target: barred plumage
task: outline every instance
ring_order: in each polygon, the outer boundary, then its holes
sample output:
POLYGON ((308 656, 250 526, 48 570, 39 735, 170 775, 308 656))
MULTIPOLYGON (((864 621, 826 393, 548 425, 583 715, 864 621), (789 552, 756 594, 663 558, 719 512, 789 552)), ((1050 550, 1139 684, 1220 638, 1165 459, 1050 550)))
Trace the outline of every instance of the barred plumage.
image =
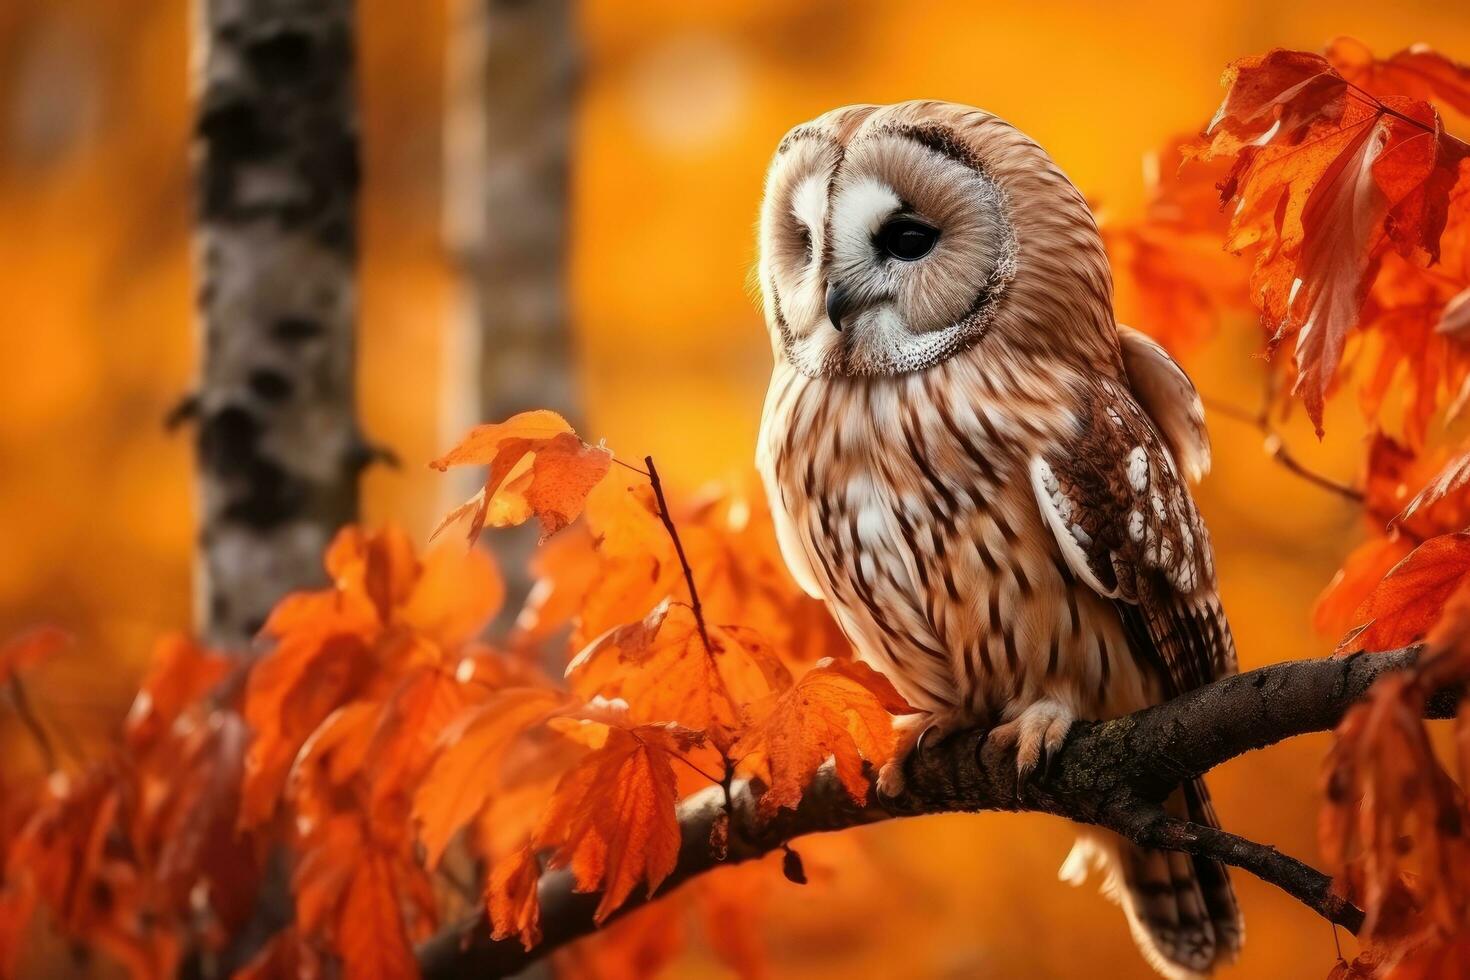
MULTIPOLYGON (((1023 771, 1060 745, 1073 719, 1124 714, 1235 669, 1233 642, 1216 594, 1209 540, 1184 482, 1208 468, 1208 449, 1194 387, 1161 348, 1112 322, 1110 275, 1094 223, 1081 196, 1039 147, 993 115, 941 102, 841 109, 792 131, 773 162, 762 219, 760 276, 776 359, 757 454, 788 565, 805 589, 826 600, 860 657, 886 674, 920 714, 907 728, 911 739, 926 726, 993 725, 990 737, 1015 743, 1023 771)), ((1240 917, 1223 867, 1090 835, 1063 870, 1070 875, 1100 862, 1150 962, 1172 977, 1204 973, 1240 948, 1240 917)), ((1183 816, 1215 822, 1203 785, 1196 782, 1169 804, 1183 816)), ((902 769, 882 773, 881 788, 895 790, 902 769)))

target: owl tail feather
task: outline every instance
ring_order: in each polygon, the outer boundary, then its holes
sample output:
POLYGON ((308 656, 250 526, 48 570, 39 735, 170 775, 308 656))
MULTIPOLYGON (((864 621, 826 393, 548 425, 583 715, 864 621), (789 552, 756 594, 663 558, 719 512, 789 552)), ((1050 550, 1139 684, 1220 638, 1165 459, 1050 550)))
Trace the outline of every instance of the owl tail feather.
MULTIPOLYGON (((1226 868, 1215 860, 1173 852, 1141 848, 1105 831, 1083 831, 1060 871, 1061 880, 1080 885, 1093 869, 1102 872, 1102 893, 1122 906, 1132 933, 1145 959, 1161 974, 1171 980, 1191 980, 1209 975, 1217 965, 1234 961, 1244 941, 1244 924, 1226 868)), ((1211 826, 1219 826, 1203 782, 1196 780, 1182 787, 1165 805, 1170 814, 1211 826)))

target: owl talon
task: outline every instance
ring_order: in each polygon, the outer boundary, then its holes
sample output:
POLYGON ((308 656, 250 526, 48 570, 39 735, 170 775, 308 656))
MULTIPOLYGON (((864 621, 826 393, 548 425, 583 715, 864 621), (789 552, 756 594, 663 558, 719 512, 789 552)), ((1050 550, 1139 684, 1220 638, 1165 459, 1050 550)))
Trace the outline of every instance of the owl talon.
POLYGON ((1015 750, 1018 785, 1030 785, 1040 767, 1043 779, 1049 777, 1056 757, 1059 753, 1075 716, 1071 710, 1054 701, 1039 701, 1026 708, 1019 717, 992 730, 987 736, 986 745, 994 744, 996 751, 1015 750))
POLYGON ((929 749, 942 743, 959 727, 952 723, 941 723, 936 721, 927 725, 920 734, 915 744, 915 752, 922 755, 929 749))
POLYGON ((891 798, 901 795, 906 787, 905 767, 909 758, 916 753, 923 755, 927 747, 932 749, 966 724, 968 717, 956 711, 933 715, 919 714, 907 716, 896 724, 899 739, 892 758, 879 769, 876 787, 880 796, 891 798))
POLYGON ((902 795, 906 787, 903 760, 896 760, 884 764, 879 770, 876 785, 877 792, 880 798, 892 799, 902 795))

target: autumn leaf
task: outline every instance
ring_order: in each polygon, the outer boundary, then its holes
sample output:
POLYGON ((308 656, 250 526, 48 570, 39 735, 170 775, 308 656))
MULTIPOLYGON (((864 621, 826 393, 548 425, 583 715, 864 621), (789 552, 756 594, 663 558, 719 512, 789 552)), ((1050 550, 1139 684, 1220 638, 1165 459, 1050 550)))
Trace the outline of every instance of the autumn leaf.
POLYGON ((1364 623, 1357 610, 1385 577, 1419 542, 1470 527, 1470 494, 1447 486, 1444 493, 1434 494, 1432 485, 1454 467, 1444 450, 1419 453, 1380 432, 1371 437, 1364 467, 1363 488, 1364 521, 1370 536, 1350 552, 1339 571, 1318 599, 1312 616, 1315 627, 1326 635, 1343 636, 1350 628, 1364 623))
POLYGON ((278 931, 255 956, 242 968, 235 973, 232 980, 319 980, 323 975, 323 968, 320 956, 310 942, 304 941, 295 926, 278 931))
POLYGON ((332 713, 355 699, 368 698, 388 709, 367 762, 375 771, 374 807, 399 794, 405 807, 412 793, 397 794, 427 761, 439 728, 448 724, 460 686, 454 674, 464 660, 464 649, 499 605, 504 590, 486 555, 440 548, 421 561, 406 534, 392 527, 372 533, 350 526, 337 534, 324 560, 333 585, 326 590, 288 595, 273 610, 262 633, 276 644, 253 668, 247 682, 244 712, 255 734, 247 758, 242 824, 259 825, 274 812, 297 753, 332 713))
POLYGON ((429 464, 442 472, 454 465, 488 465, 486 484, 474 497, 449 514, 434 532, 433 537, 460 518, 469 517, 468 538, 473 544, 486 524, 499 527, 521 523, 533 515, 539 519, 543 539, 551 536, 578 517, 589 492, 605 477, 611 464, 612 454, 604 448, 590 446, 578 439, 567 422, 553 411, 537 410, 518 414, 504 422, 478 426, 454 448, 429 464))
POLYGON ((1183 141, 1173 139, 1160 150, 1145 156, 1146 206, 1142 219, 1123 223, 1101 214, 1098 224, 1114 275, 1114 305, 1118 321, 1142 330, 1177 356, 1186 356, 1215 334, 1223 315, 1250 309, 1246 288, 1249 266, 1221 247, 1229 220, 1219 211, 1217 185, 1225 176, 1224 161, 1187 160, 1183 141))
MULTIPOLYGON (((1454 946, 1452 937, 1470 924, 1470 844, 1462 832, 1470 818, 1463 793, 1440 763, 1423 720, 1431 693, 1463 683, 1470 674, 1470 584, 1459 583, 1425 638, 1425 649, 1413 669, 1379 678, 1364 700, 1345 715, 1324 772, 1326 796, 1319 832, 1324 852, 1367 914, 1362 934, 1373 942, 1356 965, 1364 967, 1392 963, 1444 964, 1442 953, 1454 946)), ((1470 720, 1463 709, 1456 721, 1462 780, 1470 770, 1465 734, 1470 720)), ((1409 969, 1406 976, 1438 976, 1409 969)))
POLYGON ((492 868, 486 891, 485 901, 494 939, 504 939, 514 935, 519 936, 525 949, 529 951, 541 941, 540 908, 537 889, 540 875, 540 866, 531 847, 525 846, 510 858, 499 862, 492 868))
POLYGON ((41 626, 27 631, 13 637, 0 646, 0 686, 8 684, 12 678, 22 671, 28 670, 49 659, 71 643, 70 635, 57 627, 41 626))
POLYGON ((867 799, 868 781, 863 772, 864 760, 876 767, 889 760, 897 741, 891 717, 914 711, 882 675, 858 661, 824 661, 806 673, 793 687, 757 711, 757 719, 731 750, 741 769, 761 779, 768 786, 760 801, 761 810, 768 815, 782 807, 795 809, 815 773, 829 757, 834 758, 836 775, 854 802, 861 803, 867 799))
POLYGON ((1342 648, 1380 650, 1400 647, 1422 640, 1440 616, 1447 601, 1470 572, 1470 531, 1437 536, 1424 542, 1394 567, 1358 608, 1354 617, 1363 626, 1343 640, 1342 648))
POLYGON ((597 695, 626 700, 638 721, 674 721, 692 729, 704 731, 721 751, 727 750, 743 727, 742 712, 746 706, 792 685, 791 675, 755 631, 737 626, 708 626, 708 649, 690 606, 666 600, 639 622, 614 629, 595 640, 570 663, 566 672, 575 692, 587 699, 597 695))
POLYGON ((432 640, 444 651, 452 651, 479 636, 500 608, 504 598, 504 583, 493 561, 487 553, 479 549, 465 549, 448 545, 434 548, 422 558, 418 578, 398 611, 399 618, 420 634, 432 640))
POLYGON ((253 912, 254 899, 266 859, 261 836, 240 833, 238 825, 242 773, 248 735, 241 717, 233 712, 205 712, 195 709, 172 724, 167 742, 156 746, 150 755, 134 760, 135 789, 140 798, 132 832, 135 843, 148 856, 157 889, 169 899, 171 909, 190 909, 198 920, 211 913, 227 933, 242 927, 253 912))
POLYGON ((529 728, 546 720, 563 702, 563 696, 549 689, 513 688, 496 693, 491 699, 463 714, 439 736, 440 750, 416 792, 413 807, 413 816, 426 852, 426 865, 436 868, 452 836, 483 808, 488 798, 500 788, 501 769, 514 741, 529 728))
POLYGON ((383 856, 371 850, 352 863, 353 874, 346 888, 337 922, 338 950, 342 960, 344 976, 350 980, 400 980, 417 975, 417 964, 403 924, 395 879, 390 866, 383 856))
POLYGON ((375 812, 390 805, 407 806, 428 765, 440 735, 467 703, 466 688, 453 673, 438 666, 424 666, 411 671, 382 706, 363 762, 371 784, 371 806, 375 812))
POLYGON ((162 638, 156 643, 150 667, 135 696, 126 721, 126 735, 136 747, 149 744, 158 739, 175 721, 189 704, 202 697, 224 677, 229 668, 228 658, 202 648, 186 635, 174 634, 162 638))
POLYGON ((254 666, 248 684, 245 715, 255 735, 246 758, 245 789, 241 818, 244 827, 262 823, 273 813, 298 750, 332 711, 353 698, 372 678, 375 665, 372 649, 357 635, 338 633, 321 638, 309 636, 284 640, 275 651, 254 666))
POLYGON ((417 975, 417 968, 403 914, 403 902, 417 890, 404 874, 404 859, 385 850, 382 843, 373 839, 360 815, 339 814, 311 828, 293 877, 297 927, 303 935, 324 936, 341 960, 345 977, 369 979, 396 980, 417 975))
POLYGON ((618 908, 641 880, 651 895, 674 868, 681 841, 675 812, 676 784, 673 761, 702 742, 703 735, 672 724, 609 728, 605 744, 591 752, 560 781, 533 839, 537 848, 554 848, 549 865, 572 868, 580 892, 602 891, 594 918, 599 924, 618 908))
POLYGON ((1322 635, 1340 637, 1362 622, 1358 617, 1358 610, 1387 574, 1413 550, 1413 543, 1402 536, 1375 535, 1351 551, 1328 585, 1319 596, 1313 608, 1312 623, 1322 635))
POLYGON ((418 563, 411 540, 401 528, 390 526, 374 534, 358 526, 348 526, 340 531, 329 546, 325 558, 325 566, 339 592, 364 594, 371 602, 382 622, 390 618, 392 609, 406 601, 418 576, 418 563))
POLYGON ((1417 494, 1394 520, 1395 524, 1409 521, 1419 512, 1445 501, 1453 495, 1461 495, 1470 482, 1470 450, 1461 453, 1449 461, 1436 477, 1417 494))
POLYGON ((1326 56, 1336 70, 1349 82, 1377 95, 1397 95, 1425 101, 1443 103, 1463 115, 1470 116, 1470 66, 1460 64, 1422 44, 1400 51, 1386 59, 1377 59, 1366 45, 1350 37, 1338 37, 1327 46, 1326 56))
POLYGON ((1234 208, 1227 244, 1233 251, 1253 247, 1257 257, 1251 279, 1252 297, 1272 331, 1273 347, 1295 337, 1295 385, 1320 433, 1324 401, 1383 254, 1388 248, 1427 262, 1437 258, 1449 200, 1467 146, 1444 133, 1437 111, 1429 103, 1395 94, 1376 97, 1349 83, 1324 56, 1278 50, 1235 62, 1226 72, 1227 94, 1209 129, 1210 142, 1202 158, 1233 158, 1234 166, 1222 185, 1222 201, 1234 208))

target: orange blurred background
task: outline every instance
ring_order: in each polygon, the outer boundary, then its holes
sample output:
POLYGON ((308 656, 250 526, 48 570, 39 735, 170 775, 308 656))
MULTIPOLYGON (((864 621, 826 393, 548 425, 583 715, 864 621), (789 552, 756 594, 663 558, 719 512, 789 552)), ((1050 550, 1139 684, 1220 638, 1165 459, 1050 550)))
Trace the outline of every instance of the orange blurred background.
MULTIPOLYGON (((1196 130, 1215 109, 1220 71, 1230 59, 1276 46, 1316 49, 1337 33, 1353 34, 1383 54, 1422 40, 1459 59, 1470 57, 1470 17, 1452 4, 1256 0, 1120 4, 712 0, 702 3, 593 0, 582 4, 583 83, 574 147, 573 306, 587 435, 630 457, 652 452, 669 481, 685 489, 742 475, 750 465, 770 351, 746 278, 754 257, 754 221, 767 157, 788 127, 841 103, 935 97, 982 105, 1037 138, 1106 215, 1127 219, 1142 205, 1141 157, 1175 132, 1196 130)), ((190 256, 188 5, 182 0, 5 0, 0 22, 0 637, 41 620, 72 628, 79 645, 41 670, 32 694, 47 722, 82 744, 113 731, 155 634, 188 624, 192 533, 191 440, 164 431, 162 418, 189 389, 195 353, 190 256)), ((800 844, 812 885, 771 888, 769 937, 776 977, 1149 976, 1115 910, 1054 880, 1071 832, 1049 817, 991 814, 911 820, 800 844)), ((441 344, 453 283, 439 232, 445 4, 359 3, 360 79, 365 168, 360 309, 360 405, 366 431, 405 460, 402 470, 374 469, 366 480, 365 519, 403 523, 421 539, 441 511, 442 480, 421 464, 446 447, 438 420, 441 344)), ((1216 469, 1201 493, 1244 666, 1326 652, 1332 643, 1310 631, 1309 605, 1360 531, 1354 509, 1272 465, 1254 428, 1215 416, 1216 469)), ((1309 859, 1315 857, 1316 775, 1328 739, 1319 736, 1234 761, 1211 778, 1225 826, 1309 859)), ((1250 935, 1237 977, 1325 976, 1335 956, 1331 929, 1295 902, 1238 874, 1250 935)), ((1186 364, 1206 396, 1254 409, 1260 395, 1259 328, 1236 320, 1186 364)), ((1335 404, 1321 446, 1299 422, 1285 430, 1295 453, 1317 469, 1351 478, 1364 430, 1349 396, 1335 404)), ((0 715, 5 767, 34 767, 24 738, 0 715)), ((697 939, 670 975, 721 975, 697 939)))

